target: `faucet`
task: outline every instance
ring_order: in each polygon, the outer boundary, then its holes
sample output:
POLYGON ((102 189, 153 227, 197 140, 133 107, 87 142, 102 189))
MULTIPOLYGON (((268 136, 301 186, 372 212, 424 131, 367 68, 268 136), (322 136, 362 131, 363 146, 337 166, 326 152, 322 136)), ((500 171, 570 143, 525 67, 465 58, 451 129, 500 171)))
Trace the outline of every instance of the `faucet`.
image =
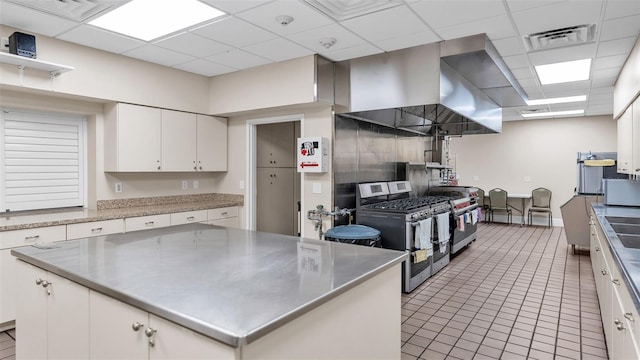
POLYGON ((332 211, 325 210, 322 204, 317 205, 315 210, 308 210, 307 215, 307 219, 315 222, 314 226, 314 230, 318 232, 320 241, 322 240, 324 234, 323 229, 323 225, 322 216, 334 216, 334 219, 338 219, 339 216, 346 216, 351 214, 352 209, 346 209, 348 208, 340 209, 337 207, 332 211))

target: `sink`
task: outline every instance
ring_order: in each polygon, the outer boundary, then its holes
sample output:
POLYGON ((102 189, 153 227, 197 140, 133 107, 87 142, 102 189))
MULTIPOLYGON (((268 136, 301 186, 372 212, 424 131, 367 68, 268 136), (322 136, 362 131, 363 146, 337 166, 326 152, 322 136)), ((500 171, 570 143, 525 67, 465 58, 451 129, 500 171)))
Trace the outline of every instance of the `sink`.
POLYGON ((606 216, 607 221, 612 224, 631 224, 640 225, 640 218, 632 217, 622 217, 606 216))
POLYGON ((618 234, 618 237, 624 246, 628 248, 633 248, 640 249, 640 235, 618 234))
POLYGON ((612 223, 610 224, 613 229, 618 235, 623 234, 625 234, 640 235, 640 224, 636 225, 637 224, 628 224, 612 223))

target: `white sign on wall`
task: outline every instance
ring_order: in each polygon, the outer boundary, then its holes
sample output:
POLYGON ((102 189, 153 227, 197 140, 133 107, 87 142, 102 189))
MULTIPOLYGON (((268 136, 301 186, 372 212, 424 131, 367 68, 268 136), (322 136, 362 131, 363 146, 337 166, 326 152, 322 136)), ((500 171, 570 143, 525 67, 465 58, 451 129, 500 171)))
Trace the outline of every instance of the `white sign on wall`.
POLYGON ((329 143, 327 138, 319 137, 309 137, 305 138, 297 138, 297 166, 298 172, 311 173, 322 173, 327 172, 328 162, 328 153, 329 143))

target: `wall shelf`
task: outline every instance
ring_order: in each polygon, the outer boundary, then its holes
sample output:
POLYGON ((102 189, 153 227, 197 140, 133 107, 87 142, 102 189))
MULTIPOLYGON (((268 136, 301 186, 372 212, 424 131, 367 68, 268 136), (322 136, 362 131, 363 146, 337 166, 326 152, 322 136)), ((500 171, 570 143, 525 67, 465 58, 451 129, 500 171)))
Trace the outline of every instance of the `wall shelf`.
POLYGON ((0 52, 0 63, 16 65, 22 72, 25 68, 49 72, 48 73, 52 76, 56 76, 65 72, 71 71, 75 69, 74 67, 44 61, 20 56, 4 52, 0 52))

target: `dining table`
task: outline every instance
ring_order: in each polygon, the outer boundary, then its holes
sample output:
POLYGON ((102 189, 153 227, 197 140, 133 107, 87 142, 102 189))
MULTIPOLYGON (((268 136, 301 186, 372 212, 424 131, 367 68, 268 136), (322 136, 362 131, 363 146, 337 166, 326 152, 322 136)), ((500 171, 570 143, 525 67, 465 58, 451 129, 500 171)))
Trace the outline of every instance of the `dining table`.
POLYGON ((524 216, 526 208, 527 203, 532 197, 531 193, 508 193, 508 199, 520 199, 521 201, 521 208, 513 207, 514 209, 522 213, 521 220, 521 226, 525 224, 524 216))

